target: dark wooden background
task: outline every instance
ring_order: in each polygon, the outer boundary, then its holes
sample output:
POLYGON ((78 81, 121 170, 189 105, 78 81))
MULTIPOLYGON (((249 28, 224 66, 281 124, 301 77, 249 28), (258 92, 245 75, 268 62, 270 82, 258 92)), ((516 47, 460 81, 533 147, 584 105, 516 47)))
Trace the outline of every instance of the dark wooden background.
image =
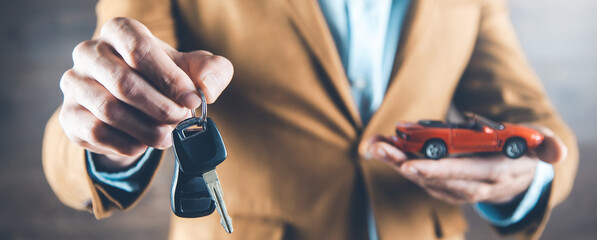
MULTIPOLYGON (((61 74, 72 65, 70 53, 76 44, 90 37, 95 25, 94 0, 23 0, 19 1, 1 1, 0 6, 0 209, 0 239, 166 239, 168 232, 169 206, 168 195, 172 166, 168 163, 163 168, 149 193, 137 207, 129 212, 117 214, 109 219, 97 221, 87 212, 74 211, 61 204, 50 189, 44 177, 41 165, 41 143, 45 121, 60 103, 62 97, 57 84, 61 74)), ((578 135, 581 152, 581 161, 575 187, 569 199, 554 211, 543 239, 595 239, 597 234, 597 191, 594 186, 597 175, 597 96, 594 92, 597 88, 597 0, 526 0, 522 1, 511 1, 511 15, 523 46, 532 64, 543 81, 554 104, 578 135)), ((469 207, 463 207, 470 221, 471 228, 467 236, 471 239, 492 239, 496 236, 469 207)))

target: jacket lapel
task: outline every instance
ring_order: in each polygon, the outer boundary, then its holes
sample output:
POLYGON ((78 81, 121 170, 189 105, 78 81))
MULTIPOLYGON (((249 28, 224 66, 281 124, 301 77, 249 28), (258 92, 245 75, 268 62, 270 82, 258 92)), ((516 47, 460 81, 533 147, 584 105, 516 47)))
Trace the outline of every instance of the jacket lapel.
MULTIPOLYGON (((335 44, 319 6, 317 0, 284 0, 286 13, 307 47, 312 53, 317 63, 321 65, 323 70, 328 77, 340 103, 357 129, 363 128, 361 119, 351 94, 349 82, 347 78, 335 44)), ((425 34, 430 21, 436 16, 437 12, 436 0, 412 0, 411 10, 404 25, 396 55, 389 85, 383 102, 363 131, 363 138, 366 139, 374 134, 379 133, 380 127, 385 125, 389 121, 395 121, 398 117, 392 103, 398 100, 397 97, 409 89, 403 85, 408 84, 409 73, 408 69, 416 50, 421 39, 425 34)))
MULTIPOLYGON (((402 117, 400 115, 402 111, 398 111, 393 103, 397 101, 404 101, 405 99, 399 97, 409 91, 408 83, 413 82, 408 80, 413 76, 410 71, 413 66, 419 66, 425 63, 414 64, 413 60, 417 49, 422 47, 419 44, 427 31, 429 24, 436 16, 438 10, 436 4, 436 0, 413 0, 409 14, 403 28, 400 39, 392 71, 390 82, 385 95, 384 100, 379 108, 372 117, 369 123, 365 128, 363 134, 364 141, 373 135, 381 133, 381 127, 386 126, 389 121, 393 122, 402 117)), ((364 150, 365 145, 361 143, 360 152, 364 154, 364 150)))
POLYGON ((331 34, 317 0, 285 0, 285 9, 293 25, 309 50, 310 50, 318 64, 320 64, 324 72, 331 84, 334 92, 333 95, 346 113, 353 124, 358 129, 362 128, 361 119, 351 94, 349 82, 347 78, 338 52, 331 34))

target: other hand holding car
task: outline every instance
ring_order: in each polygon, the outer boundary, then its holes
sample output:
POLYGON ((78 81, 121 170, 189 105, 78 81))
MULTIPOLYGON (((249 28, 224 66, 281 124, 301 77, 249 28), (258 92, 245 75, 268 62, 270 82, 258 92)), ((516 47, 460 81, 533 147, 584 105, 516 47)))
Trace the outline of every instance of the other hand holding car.
POLYGON ((486 202, 496 204, 507 203, 525 191, 533 180, 537 163, 541 161, 553 164, 563 161, 567 153, 567 149, 561 140, 548 129, 537 127, 537 130, 545 137, 534 150, 528 152, 517 159, 512 159, 500 153, 487 153, 451 158, 444 158, 437 160, 409 158, 406 153, 395 146, 387 138, 379 136, 372 139, 369 151, 371 157, 381 160, 406 178, 412 181, 424 189, 433 197, 455 204, 486 202))

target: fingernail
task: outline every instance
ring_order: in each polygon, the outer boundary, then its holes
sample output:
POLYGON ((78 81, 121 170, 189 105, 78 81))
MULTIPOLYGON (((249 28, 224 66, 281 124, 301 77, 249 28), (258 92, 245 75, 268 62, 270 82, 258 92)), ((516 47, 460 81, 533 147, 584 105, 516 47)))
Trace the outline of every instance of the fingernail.
POLYGON ((199 107, 201 104, 201 99, 198 93, 194 91, 186 94, 181 98, 181 104, 187 108, 191 109, 195 109, 199 107))
POLYGON ((208 95, 214 98, 217 97, 219 84, 217 77, 212 73, 209 73, 205 75, 202 81, 204 85, 207 89, 206 90, 208 91, 208 95))

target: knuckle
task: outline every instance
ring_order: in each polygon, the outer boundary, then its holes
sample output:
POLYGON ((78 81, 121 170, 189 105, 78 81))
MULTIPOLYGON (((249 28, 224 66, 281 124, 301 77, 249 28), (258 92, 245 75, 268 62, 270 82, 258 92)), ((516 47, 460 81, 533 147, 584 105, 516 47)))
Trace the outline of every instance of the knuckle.
POLYGON ((108 131, 108 126, 104 123, 99 120, 95 120, 89 125, 88 136, 87 138, 89 142, 93 144, 97 144, 106 142, 109 137, 108 131))
POLYGON ((156 117, 158 121, 173 121, 174 116, 176 116, 177 108, 173 106, 170 104, 162 104, 158 106, 158 112, 156 117))
POLYGON ((72 81, 73 81, 78 77, 73 69, 68 69, 70 70, 65 71, 62 76, 60 80, 59 85, 60 88, 64 95, 70 91, 72 85, 72 81))
POLYGON ((99 42, 91 48, 87 50, 89 54, 80 60, 82 63, 87 65, 88 68, 103 71, 111 71, 115 65, 113 60, 107 55, 106 51, 109 47, 107 43, 103 42, 99 42))
POLYGON ((92 49, 97 45, 98 41, 96 40, 88 40, 84 41, 75 46, 72 53, 72 58, 75 63, 80 59, 87 53, 88 53, 90 49, 92 49))
POLYGON ((140 94, 139 84, 131 78, 132 73, 126 69, 117 70, 113 75, 114 86, 116 93, 122 97, 129 98, 133 98, 140 94))
POLYGON ((128 44, 127 55, 128 61, 131 67, 136 68, 143 65, 147 61, 147 57, 150 52, 151 48, 151 44, 148 40, 141 36, 137 35, 134 35, 130 37, 128 44))
POLYGON ((130 18, 120 17, 116 17, 107 22, 102 28, 101 35, 110 35, 109 38, 113 38, 113 40, 124 45, 124 51, 120 54, 131 66, 135 68, 144 62, 151 49, 151 43, 144 33, 148 32, 148 29, 139 22, 130 18))
POLYGON ((109 122, 115 122, 120 120, 121 113, 121 109, 120 102, 114 98, 106 97, 100 101, 96 109, 102 118, 109 122))
POLYGON ((132 19, 124 17, 116 17, 109 20, 102 26, 101 33, 104 34, 108 31, 120 31, 124 28, 131 25, 132 21, 132 19))

